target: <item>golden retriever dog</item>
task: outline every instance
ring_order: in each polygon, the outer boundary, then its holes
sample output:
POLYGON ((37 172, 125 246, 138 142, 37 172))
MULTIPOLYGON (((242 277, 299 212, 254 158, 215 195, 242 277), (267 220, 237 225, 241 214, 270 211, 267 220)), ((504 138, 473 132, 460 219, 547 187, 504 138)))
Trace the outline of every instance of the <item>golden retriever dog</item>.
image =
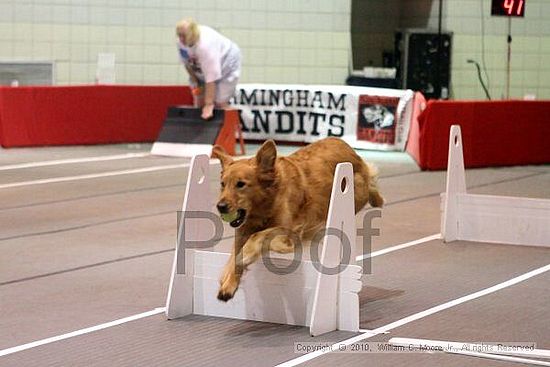
POLYGON ((264 253, 270 251, 281 253, 293 252, 295 246, 301 246, 301 240, 310 240, 316 232, 323 229, 326 221, 336 164, 344 162, 352 162, 354 173, 355 208, 356 213, 368 203, 375 207, 381 207, 384 201, 378 190, 376 169, 363 161, 349 145, 337 138, 326 138, 302 148, 287 157, 278 157, 275 143, 271 140, 266 141, 252 159, 234 160, 219 146, 214 147, 212 157, 219 159, 222 167, 221 176, 221 191, 217 207, 222 219, 230 223, 236 230, 235 240, 230 259, 225 267, 220 280, 218 300, 227 301, 232 298, 238 287, 244 270, 264 253))

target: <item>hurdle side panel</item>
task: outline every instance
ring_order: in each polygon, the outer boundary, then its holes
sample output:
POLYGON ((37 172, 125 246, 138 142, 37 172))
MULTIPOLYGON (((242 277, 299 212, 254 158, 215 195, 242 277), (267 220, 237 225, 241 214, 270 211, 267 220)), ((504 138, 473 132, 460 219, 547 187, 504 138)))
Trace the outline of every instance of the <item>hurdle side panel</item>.
POLYGON ((458 239, 458 209, 457 194, 466 193, 465 173, 463 155, 463 148, 460 125, 452 125, 450 130, 446 185, 446 198, 443 213, 443 217, 441 225, 441 234, 445 242, 454 241, 458 239))
POLYGON ((338 308, 338 330, 355 332, 359 331, 359 297, 358 293, 362 290, 361 273, 362 267, 355 265, 348 266, 349 271, 353 272, 355 276, 344 275, 344 273, 340 274, 339 279, 338 308))
POLYGON ((457 194, 458 204, 458 239, 470 241, 520 245, 543 246, 550 247, 550 200, 499 196, 466 194, 457 194))
MULTIPOLYGON (((327 233, 322 244, 320 263, 327 269, 334 269, 339 266, 341 258, 349 264, 353 253, 351 243, 355 238, 354 186, 352 163, 339 163, 336 168, 332 189, 326 228, 327 233), (338 236, 334 236, 333 230, 341 231, 338 236)), ((351 328, 353 323, 349 323, 346 317, 340 317, 338 306, 350 301, 348 296, 345 303, 341 300, 339 294, 339 274, 329 274, 326 270, 318 273, 317 282, 315 290, 310 326, 310 335, 315 336, 339 329, 341 322, 347 322, 351 328)), ((351 311, 340 307, 340 312, 349 312, 351 311)))
POLYGON ((193 272, 192 268, 193 264, 193 250, 188 250, 184 260, 187 264, 186 268, 187 272, 186 274, 181 274, 177 272, 178 254, 178 250, 176 250, 173 263, 171 277, 167 297, 165 314, 168 319, 173 319, 185 316, 193 313, 193 277, 189 275, 193 272))
POLYGON ((206 219, 186 218, 187 213, 193 213, 202 212, 207 213, 211 211, 211 200, 209 186, 209 157, 205 155, 193 156, 189 171, 181 215, 179 217, 177 240, 171 276, 166 303, 166 316, 170 319, 181 317, 193 313, 193 278, 194 270, 193 249, 186 249, 184 241, 206 241, 213 238, 213 227, 204 224, 206 219))

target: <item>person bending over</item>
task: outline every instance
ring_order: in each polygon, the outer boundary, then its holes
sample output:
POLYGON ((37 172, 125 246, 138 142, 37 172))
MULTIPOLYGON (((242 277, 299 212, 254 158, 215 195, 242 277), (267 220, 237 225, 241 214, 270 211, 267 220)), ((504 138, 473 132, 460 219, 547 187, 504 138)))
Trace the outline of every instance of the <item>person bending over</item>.
POLYGON ((239 47, 232 41, 208 26, 197 24, 192 18, 186 18, 178 22, 176 26, 176 32, 178 39, 178 46, 180 57, 189 75, 189 80, 193 93, 195 106, 202 108, 201 118, 206 119, 212 118, 214 107, 221 108, 227 107, 230 99, 234 94, 240 76, 241 64, 241 53, 239 47))

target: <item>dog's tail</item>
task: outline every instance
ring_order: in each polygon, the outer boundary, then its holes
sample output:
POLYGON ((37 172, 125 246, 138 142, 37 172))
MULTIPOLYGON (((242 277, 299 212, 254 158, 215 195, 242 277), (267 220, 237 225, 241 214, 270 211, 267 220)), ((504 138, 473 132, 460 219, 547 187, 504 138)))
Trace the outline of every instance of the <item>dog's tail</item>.
POLYGON ((366 163, 368 167, 369 177, 369 185, 368 183, 369 191, 369 200, 368 198, 369 204, 373 207, 382 207, 384 203, 384 200, 379 191, 378 186, 378 168, 370 163, 366 163))

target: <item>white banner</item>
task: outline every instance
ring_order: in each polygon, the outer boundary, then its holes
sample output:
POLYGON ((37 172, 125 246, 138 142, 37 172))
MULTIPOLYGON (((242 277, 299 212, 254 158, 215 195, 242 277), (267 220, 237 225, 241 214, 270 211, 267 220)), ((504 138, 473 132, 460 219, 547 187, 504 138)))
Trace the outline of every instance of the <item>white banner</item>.
POLYGON ((241 111, 241 121, 245 139, 258 140, 273 139, 277 141, 312 142, 328 136, 334 136, 342 138, 355 148, 381 150, 404 150, 412 115, 414 93, 410 90, 398 90, 378 88, 346 86, 254 84, 238 84, 235 96, 230 103, 241 111))

